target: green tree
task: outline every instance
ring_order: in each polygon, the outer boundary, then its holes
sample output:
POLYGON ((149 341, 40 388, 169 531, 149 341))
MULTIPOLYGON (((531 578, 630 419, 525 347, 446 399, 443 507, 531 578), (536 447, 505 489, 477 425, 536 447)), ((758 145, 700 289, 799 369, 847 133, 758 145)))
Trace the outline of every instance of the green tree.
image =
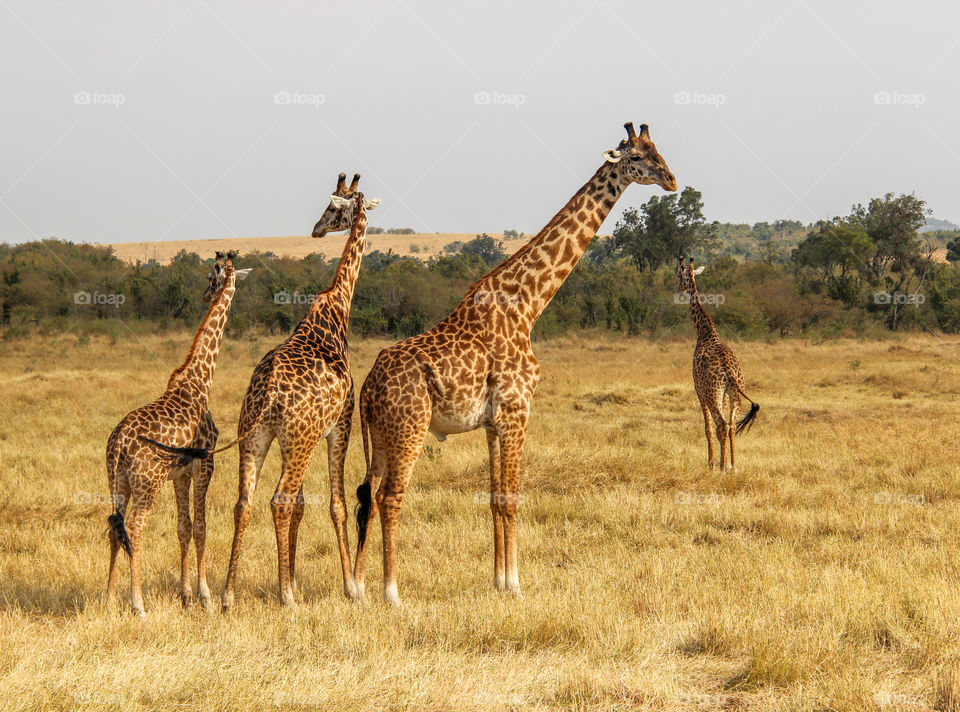
POLYGON ((852 305, 858 299, 861 273, 869 268, 876 249, 865 228, 858 224, 842 218, 836 218, 831 221, 821 221, 793 251, 792 258, 795 265, 805 269, 808 280, 815 285, 814 292, 824 291, 832 298, 852 305))
POLYGON ((892 331, 897 329, 906 298, 918 292, 933 262, 933 246, 920 238, 918 232, 931 212, 925 206, 925 201, 912 194, 895 197, 891 192, 882 197, 871 199, 867 206, 855 205, 850 219, 863 227, 875 245, 875 251, 870 263, 870 272, 876 284, 886 285, 889 298, 882 300, 887 306, 887 324, 892 331))
POLYGON ((630 258, 640 271, 654 270, 680 256, 701 255, 715 248, 717 244, 716 235, 719 223, 707 223, 702 211, 703 205, 701 193, 688 185, 680 194, 673 194, 662 197, 655 196, 641 206, 640 210, 629 208, 616 226, 613 234, 614 244, 620 253, 630 258))

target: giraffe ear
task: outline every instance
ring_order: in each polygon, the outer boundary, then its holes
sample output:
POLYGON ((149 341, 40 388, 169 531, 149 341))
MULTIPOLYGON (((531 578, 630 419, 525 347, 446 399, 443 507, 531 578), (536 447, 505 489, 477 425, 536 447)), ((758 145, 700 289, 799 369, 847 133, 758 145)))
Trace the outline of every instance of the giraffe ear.
POLYGON ((244 280, 249 274, 252 270, 252 268, 247 268, 245 269, 235 270, 237 280, 244 280))
POLYGON ((622 157, 620 151, 613 149, 609 149, 611 150, 604 151, 602 155, 608 163, 616 163, 620 161, 622 157))
POLYGON ((702 266, 695 268, 692 273, 695 277, 696 276, 700 274, 705 270, 705 266, 702 266))
POLYGON ((333 207, 337 209, 341 209, 346 207, 350 204, 350 199, 335 195, 330 195, 330 202, 333 207))
POLYGON ((364 199, 364 206, 365 210, 373 210, 382 203, 381 199, 373 198, 369 199, 364 199))

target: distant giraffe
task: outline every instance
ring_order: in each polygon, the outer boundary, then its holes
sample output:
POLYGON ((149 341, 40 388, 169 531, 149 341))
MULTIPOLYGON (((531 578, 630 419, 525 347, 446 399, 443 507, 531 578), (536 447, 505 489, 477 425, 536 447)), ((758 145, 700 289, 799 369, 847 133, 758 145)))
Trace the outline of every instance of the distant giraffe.
POLYGON ((108 602, 114 600, 118 551, 122 547, 131 558, 131 606, 138 615, 144 614, 141 586, 141 544, 144 525, 153 503, 166 480, 173 479, 178 513, 178 533, 181 551, 181 598, 186 607, 192 602, 188 563, 191 534, 194 538, 197 557, 199 599, 206 610, 210 608, 210 595, 205 572, 205 499, 214 464, 211 452, 197 462, 171 457, 160 441, 179 446, 210 449, 215 446, 218 432, 209 410, 208 395, 224 330, 235 291, 235 279, 245 277, 250 270, 235 270, 233 264, 236 253, 218 254, 208 277, 209 284, 202 298, 210 306, 183 364, 171 374, 164 394, 156 401, 132 411, 117 426, 109 437, 106 452, 108 479, 114 511, 108 518, 110 537, 110 559, 107 590, 108 602), (194 486, 194 520, 191 526, 189 499, 192 478, 194 486), (124 523, 128 503, 131 508, 129 523, 124 523))
POLYGON ((359 502, 357 521, 359 540, 354 573, 359 596, 364 592, 365 545, 374 515, 380 513, 384 555, 384 598, 390 605, 399 605, 395 563, 396 528, 401 502, 428 431, 442 441, 447 435, 485 428, 491 469, 490 502, 494 525, 494 583, 497 588, 520 594, 516 552, 516 522, 521 457, 533 395, 541 370, 530 346, 530 330, 576 264, 615 203, 631 183, 656 184, 672 192, 677 182, 651 140, 645 123, 637 135, 631 123, 625 124, 627 138, 615 149, 604 152, 605 162, 542 231, 502 264, 474 284, 450 316, 429 331, 382 350, 361 389, 360 410, 367 466, 366 480, 357 490, 359 502))
POLYGON ((708 447, 708 467, 712 469, 714 456, 711 417, 715 423, 715 432, 720 444, 720 470, 726 469, 726 443, 729 442, 731 470, 735 465, 734 454, 734 435, 748 432, 761 407, 744 393, 744 378, 740 362, 730 348, 723 342, 710 317, 704 309, 694 278, 704 270, 704 266, 694 269, 692 257, 685 266, 683 258, 678 258, 676 274, 679 286, 679 292, 685 295, 697 333, 697 339, 693 360, 693 376, 695 389, 703 414, 705 431, 708 447), (751 408, 741 421, 736 421, 741 405, 741 396, 751 402, 751 408), (728 415, 724 416, 724 405, 727 406, 728 415))

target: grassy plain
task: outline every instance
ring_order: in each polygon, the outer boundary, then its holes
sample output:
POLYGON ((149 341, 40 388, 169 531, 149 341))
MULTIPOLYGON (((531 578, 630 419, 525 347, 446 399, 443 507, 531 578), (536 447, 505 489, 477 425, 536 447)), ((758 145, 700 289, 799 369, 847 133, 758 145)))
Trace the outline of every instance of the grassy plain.
MULTIPOLYGON (((189 346, 190 333, 148 337, 35 339, 2 343, 0 357, 0 710, 99 709, 548 710, 960 710, 960 483, 957 423, 960 418, 960 361, 955 338, 916 337, 875 341, 734 343, 747 374, 748 392, 763 406, 758 423, 739 443, 736 472, 707 471, 704 436, 690 375, 692 340, 656 341, 589 334, 535 345, 543 370, 525 453, 519 540, 522 599, 505 598, 494 591, 485 438, 478 432, 427 443, 403 507, 398 552, 401 610, 389 610, 380 598, 379 527, 375 530, 365 603, 344 600, 327 502, 326 457, 316 453, 306 476, 307 512, 300 532, 298 606, 283 610, 276 599, 276 553, 268 502, 278 476, 278 452, 270 452, 260 484, 239 573, 236 608, 228 615, 180 609, 173 490, 167 485, 146 527, 144 562, 147 619, 130 616, 128 565, 121 563, 121 605, 110 611, 103 604, 107 558, 104 444, 113 426, 129 410, 156 397, 189 346)), ((249 337, 224 343, 211 400, 222 435, 230 438, 251 367, 280 337, 249 337)), ((236 449, 220 455, 209 498, 208 557, 212 589, 219 596, 226 568, 237 482, 236 449)), ((383 342, 353 341, 353 366, 358 385, 383 342)), ((347 467, 350 493, 363 477, 360 438, 355 430, 347 467)))

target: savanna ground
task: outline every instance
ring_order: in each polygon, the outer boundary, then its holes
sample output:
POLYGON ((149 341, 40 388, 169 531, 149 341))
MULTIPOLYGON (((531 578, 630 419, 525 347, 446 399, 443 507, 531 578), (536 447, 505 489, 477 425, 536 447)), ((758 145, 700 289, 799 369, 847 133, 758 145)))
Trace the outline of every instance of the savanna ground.
MULTIPOLYGON (((492 588, 492 538, 485 439, 479 432, 427 443, 403 506, 398 552, 401 610, 387 609, 380 596, 379 527, 375 528, 365 603, 345 601, 328 512, 325 454, 316 452, 306 478, 307 512, 301 529, 297 607, 283 610, 276 599, 276 552, 268 502, 279 474, 276 447, 266 462, 241 562, 236 607, 229 615, 182 609, 178 598, 178 553, 172 486, 167 485, 147 525, 144 553, 146 620, 130 615, 128 564, 121 563, 120 604, 111 612, 103 603, 107 558, 104 441, 124 413, 158 396, 192 337, 184 333, 141 339, 39 339, 7 342, 0 351, 0 705, 1 709, 384 709, 777 710, 960 709, 960 482, 956 425, 960 417, 960 366, 956 339, 924 337, 877 341, 734 343, 744 365, 750 394, 763 405, 760 420, 739 443, 736 472, 707 471, 704 437, 690 375, 692 340, 658 341, 591 335, 536 344, 543 369, 524 459, 519 544, 523 599, 505 598, 492 588)), ((211 400, 222 438, 231 436, 252 365, 280 336, 225 341, 211 400)), ((220 455, 209 498, 208 574, 216 596, 224 583, 237 483, 236 449, 220 455)), ((353 341, 353 364, 358 385, 383 342, 353 341)), ((363 477, 361 442, 356 428, 346 471, 349 496, 363 477)))

